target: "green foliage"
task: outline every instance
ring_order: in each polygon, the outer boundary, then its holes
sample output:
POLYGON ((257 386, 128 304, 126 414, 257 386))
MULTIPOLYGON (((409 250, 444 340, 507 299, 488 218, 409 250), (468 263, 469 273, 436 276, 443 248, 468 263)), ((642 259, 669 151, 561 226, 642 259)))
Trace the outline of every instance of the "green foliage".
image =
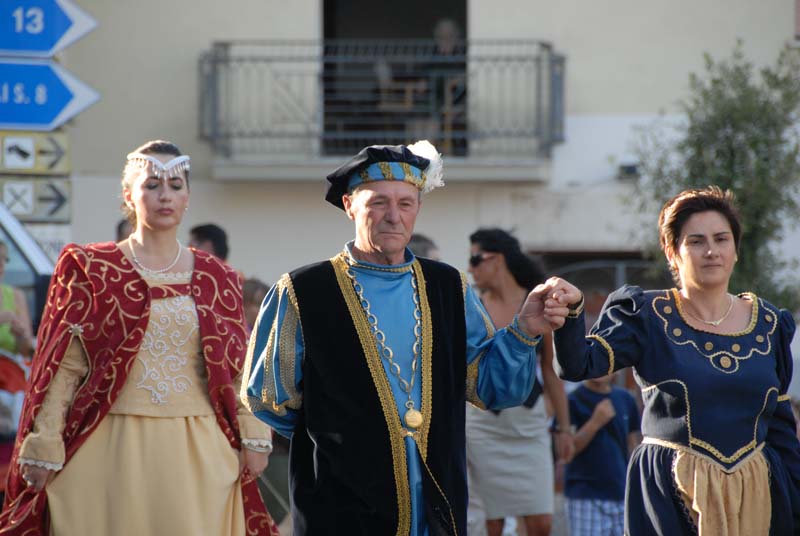
POLYGON ((679 105, 686 119, 679 125, 669 126, 665 119, 643 131, 636 151, 641 163, 642 178, 637 186, 639 209, 649 214, 657 213, 665 201, 682 190, 715 184, 735 193, 741 215, 743 232, 738 263, 731 282, 732 291, 751 290, 776 304, 798 310, 800 298, 797 276, 781 282, 777 274, 796 264, 791 258, 775 254, 775 248, 785 229, 796 224, 800 211, 797 201, 800 185, 800 51, 788 47, 783 50, 774 66, 757 69, 744 57, 740 41, 729 59, 716 61, 706 54, 704 73, 690 75, 690 94, 679 105))

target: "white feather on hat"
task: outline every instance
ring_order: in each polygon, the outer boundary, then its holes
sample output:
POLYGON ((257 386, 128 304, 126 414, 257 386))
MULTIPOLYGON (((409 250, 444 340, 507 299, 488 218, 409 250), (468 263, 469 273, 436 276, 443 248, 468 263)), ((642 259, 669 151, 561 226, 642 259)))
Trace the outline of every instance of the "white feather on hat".
POLYGON ((429 165, 424 171, 426 178, 425 184, 423 185, 422 192, 427 193, 438 187, 444 186, 443 173, 443 161, 441 155, 435 147, 427 140, 422 140, 408 146, 409 150, 418 156, 425 158, 429 160, 429 165))

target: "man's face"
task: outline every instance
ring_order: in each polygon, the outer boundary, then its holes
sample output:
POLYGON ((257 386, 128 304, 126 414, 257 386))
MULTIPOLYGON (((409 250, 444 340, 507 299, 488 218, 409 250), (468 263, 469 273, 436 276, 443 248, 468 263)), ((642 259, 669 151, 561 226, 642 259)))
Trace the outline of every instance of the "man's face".
POLYGON ((343 196, 344 207, 349 218, 355 222, 356 232, 356 248, 369 253, 378 253, 388 257, 402 255, 413 233, 415 222, 421 206, 419 190, 407 182, 385 180, 368 183, 358 187, 352 194, 343 196))

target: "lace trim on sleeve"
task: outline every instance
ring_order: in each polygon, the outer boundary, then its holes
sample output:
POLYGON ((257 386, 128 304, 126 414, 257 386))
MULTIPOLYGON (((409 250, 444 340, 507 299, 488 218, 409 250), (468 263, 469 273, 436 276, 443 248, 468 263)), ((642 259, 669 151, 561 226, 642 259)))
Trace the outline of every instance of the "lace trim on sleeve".
POLYGON ((267 447, 271 447, 274 445, 270 439, 250 439, 244 438, 241 443, 245 446, 267 447))
POLYGON ((53 463, 44 461, 36 460, 25 458, 20 457, 17 462, 19 466, 30 465, 40 467, 50 470, 55 471, 60 471, 63 467, 63 463, 53 463))

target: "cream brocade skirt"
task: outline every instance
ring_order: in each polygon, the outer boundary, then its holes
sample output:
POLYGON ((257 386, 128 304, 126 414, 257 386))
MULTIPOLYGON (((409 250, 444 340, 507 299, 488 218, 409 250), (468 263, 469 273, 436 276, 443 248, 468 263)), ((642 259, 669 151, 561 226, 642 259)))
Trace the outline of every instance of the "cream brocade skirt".
POLYGON ((109 414, 46 488, 51 519, 51 536, 139 536, 158 535, 181 536, 214 535, 245 535, 243 502, 239 480, 239 457, 221 431, 214 415, 162 418, 122 414, 109 414))

